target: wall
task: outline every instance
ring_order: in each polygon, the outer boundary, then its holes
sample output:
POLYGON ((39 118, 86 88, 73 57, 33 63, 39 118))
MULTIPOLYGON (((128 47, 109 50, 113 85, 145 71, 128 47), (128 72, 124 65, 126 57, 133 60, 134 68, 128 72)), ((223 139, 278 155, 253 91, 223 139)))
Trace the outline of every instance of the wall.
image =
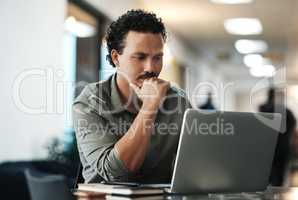
POLYGON ((66 2, 65 0, 13 0, 2 0, 0 8, 0 53, 1 57, 0 62, 1 113, 0 120, 1 139, 0 142, 0 161, 15 160, 24 160, 36 158, 43 158, 46 154, 44 145, 48 142, 49 138, 62 134, 64 127, 63 114, 61 110, 61 92, 56 92, 57 83, 63 78, 62 42, 64 26, 63 28, 66 2))

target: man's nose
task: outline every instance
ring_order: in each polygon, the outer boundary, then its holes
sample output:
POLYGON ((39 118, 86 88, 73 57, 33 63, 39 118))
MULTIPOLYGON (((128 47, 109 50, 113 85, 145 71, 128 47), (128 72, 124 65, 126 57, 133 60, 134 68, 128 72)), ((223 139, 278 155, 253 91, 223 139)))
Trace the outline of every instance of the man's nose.
POLYGON ((152 73, 153 71, 153 73, 157 73, 155 64, 152 60, 148 59, 148 60, 145 64, 144 71, 152 73))

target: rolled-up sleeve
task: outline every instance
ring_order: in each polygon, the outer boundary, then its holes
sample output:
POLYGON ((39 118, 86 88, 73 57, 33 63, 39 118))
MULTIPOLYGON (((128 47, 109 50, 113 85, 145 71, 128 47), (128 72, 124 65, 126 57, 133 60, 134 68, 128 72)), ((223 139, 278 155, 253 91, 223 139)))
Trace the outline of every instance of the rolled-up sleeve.
POLYGON ((119 140, 119 136, 109 133, 109 125, 108 121, 101 116, 92 109, 85 104, 80 102, 73 105, 73 119, 74 125, 80 157, 83 167, 83 174, 86 182, 90 182, 93 180, 99 180, 101 178, 107 181, 128 181, 130 174, 128 170, 125 167, 123 163, 119 158, 116 150, 113 145, 119 140))

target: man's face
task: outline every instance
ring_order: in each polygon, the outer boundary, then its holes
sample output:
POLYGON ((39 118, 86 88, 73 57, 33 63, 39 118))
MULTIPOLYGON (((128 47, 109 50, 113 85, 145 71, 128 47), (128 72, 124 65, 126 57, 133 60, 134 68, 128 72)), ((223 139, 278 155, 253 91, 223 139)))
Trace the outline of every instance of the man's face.
POLYGON ((140 87, 142 86, 144 79, 152 77, 157 77, 161 71, 163 63, 163 50, 164 42, 161 34, 145 33, 130 31, 127 35, 124 44, 124 48, 122 54, 118 54, 117 57, 118 62, 117 69, 118 74, 123 77, 127 81, 135 84, 140 87))

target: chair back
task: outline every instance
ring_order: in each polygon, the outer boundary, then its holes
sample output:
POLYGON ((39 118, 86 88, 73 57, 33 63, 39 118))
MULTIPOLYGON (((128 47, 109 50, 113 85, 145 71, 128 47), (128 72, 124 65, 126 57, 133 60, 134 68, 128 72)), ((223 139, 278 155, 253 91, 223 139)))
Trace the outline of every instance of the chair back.
POLYGON ((54 200, 52 199, 59 200, 73 200, 75 199, 71 192, 67 186, 66 179, 63 175, 55 175, 43 173, 35 170, 30 169, 26 169, 25 171, 25 175, 27 182, 28 187, 31 198, 31 200, 54 200))

